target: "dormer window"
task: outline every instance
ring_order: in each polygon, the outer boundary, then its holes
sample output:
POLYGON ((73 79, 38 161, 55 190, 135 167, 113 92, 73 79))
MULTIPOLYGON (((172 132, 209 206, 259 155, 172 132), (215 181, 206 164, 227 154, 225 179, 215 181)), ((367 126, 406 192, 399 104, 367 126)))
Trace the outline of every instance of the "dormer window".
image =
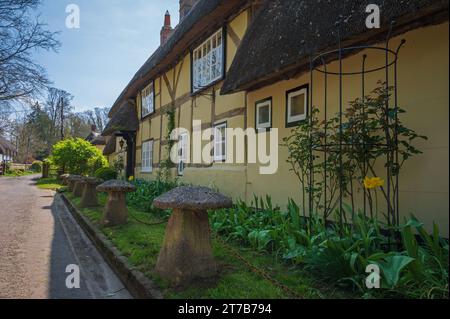
POLYGON ((142 89, 141 96, 141 109, 142 107, 141 114, 142 118, 151 114, 154 113, 154 84, 153 82, 143 90, 142 89))
POLYGON ((224 75, 224 50, 223 31, 222 29, 218 31, 204 42, 193 51, 192 80, 192 92, 195 93, 222 79, 224 75))

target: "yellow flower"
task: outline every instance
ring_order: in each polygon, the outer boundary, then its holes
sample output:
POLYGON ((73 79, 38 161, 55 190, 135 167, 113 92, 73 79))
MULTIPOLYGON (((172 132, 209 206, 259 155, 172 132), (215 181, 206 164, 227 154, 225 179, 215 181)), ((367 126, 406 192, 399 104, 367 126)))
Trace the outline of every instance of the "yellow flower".
POLYGON ((372 178, 366 177, 364 180, 364 185, 366 189, 372 189, 383 186, 384 184, 384 180, 378 177, 374 177, 372 178))
POLYGON ((133 180, 134 182, 134 176, 130 176, 128 179, 128 181, 132 182, 133 180))

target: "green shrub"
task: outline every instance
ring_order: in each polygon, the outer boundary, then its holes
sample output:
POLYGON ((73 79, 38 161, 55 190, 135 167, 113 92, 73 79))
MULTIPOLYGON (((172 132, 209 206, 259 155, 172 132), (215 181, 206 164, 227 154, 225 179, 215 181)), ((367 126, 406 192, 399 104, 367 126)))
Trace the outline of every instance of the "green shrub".
POLYGON ((167 182, 158 180, 154 181, 136 180, 131 182, 136 186, 136 192, 130 193, 127 196, 127 203, 137 209, 147 212, 161 212, 160 210, 154 209, 153 204, 153 200, 157 197, 169 191, 178 186, 177 182, 167 182))
POLYGON ((30 170, 36 173, 38 173, 42 172, 42 168, 43 162, 39 161, 34 161, 30 167, 30 170))
POLYGON ((64 172, 79 175, 93 175, 99 168, 107 166, 107 160, 102 154, 100 150, 85 140, 78 138, 71 138, 60 142, 54 145, 50 160, 55 165, 64 172))
POLYGON ((114 169, 107 167, 103 167, 96 170, 94 176, 97 178, 99 178, 106 181, 111 180, 117 179, 117 173, 114 169))

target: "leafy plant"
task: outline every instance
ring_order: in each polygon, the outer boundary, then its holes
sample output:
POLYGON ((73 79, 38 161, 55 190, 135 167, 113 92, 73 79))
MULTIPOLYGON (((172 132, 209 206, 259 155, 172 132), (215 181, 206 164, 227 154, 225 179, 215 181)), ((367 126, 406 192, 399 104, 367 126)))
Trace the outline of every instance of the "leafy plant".
MULTIPOLYGON (((334 214, 342 199, 348 201, 352 219, 359 210, 355 195, 361 192, 367 200, 371 218, 378 217, 378 213, 383 214, 390 225, 399 223, 395 217, 396 205, 394 194, 398 191, 395 179, 408 159, 423 153, 413 145, 419 139, 428 139, 404 125, 401 118, 406 112, 397 105, 391 106, 393 87, 387 87, 385 83, 380 82, 370 95, 350 101, 342 113, 325 117, 321 116, 318 108, 313 106, 308 120, 300 123, 283 142, 288 151, 288 160, 291 170, 300 180, 303 216, 306 216, 305 210, 321 213, 324 221, 334 214), (366 191, 363 180, 370 175, 377 176, 376 168, 380 161, 389 173, 385 181, 389 186, 392 192, 387 192, 382 184, 378 187, 388 207, 386 212, 378 212, 378 205, 377 191, 366 191)), ((340 209, 336 219, 341 223, 348 222, 346 214, 340 209)))
POLYGON ((117 173, 114 169, 107 167, 103 167, 95 171, 95 177, 101 179, 105 181, 117 179, 118 174, 117 173))
POLYGON ((170 157, 170 154, 175 142, 171 138, 171 134, 175 127, 175 109, 170 109, 166 112, 167 122, 167 130, 166 134, 165 139, 167 143, 165 147, 166 153, 166 157, 161 161, 160 165, 160 169, 158 172, 158 180, 166 182, 170 181, 171 174, 171 170, 174 166, 174 165, 170 157))
POLYGON ((419 221, 414 216, 400 228, 402 240, 399 251, 390 249, 388 238, 382 232, 383 225, 374 218, 367 217, 361 212, 354 215, 351 223, 327 223, 321 215, 314 214, 307 219, 301 216, 300 208, 293 200, 289 200, 286 212, 273 205, 270 197, 256 198, 248 205, 243 202, 238 202, 233 209, 219 210, 211 215, 212 229, 226 239, 254 249, 260 252, 277 255, 290 264, 303 266, 327 280, 361 292, 365 297, 380 297, 387 296, 421 298, 448 298, 448 243, 441 239, 436 225, 432 235, 428 234, 419 221), (383 289, 374 291, 368 290, 365 285, 366 269, 370 265, 378 265, 381 271, 381 281, 383 289), (418 233, 424 245, 420 244, 414 233, 418 233))
POLYGON ((162 212, 153 207, 153 200, 157 197, 165 193, 178 186, 178 184, 174 182, 164 182, 159 180, 153 181, 137 180, 130 182, 136 186, 136 192, 130 193, 127 196, 127 200, 128 204, 137 209, 147 212, 162 212))
POLYGON ((72 174, 83 175, 94 174, 99 168, 107 166, 107 161, 99 149, 82 139, 78 138, 70 138, 55 144, 50 158, 51 162, 61 169, 62 172, 66 172, 72 174))

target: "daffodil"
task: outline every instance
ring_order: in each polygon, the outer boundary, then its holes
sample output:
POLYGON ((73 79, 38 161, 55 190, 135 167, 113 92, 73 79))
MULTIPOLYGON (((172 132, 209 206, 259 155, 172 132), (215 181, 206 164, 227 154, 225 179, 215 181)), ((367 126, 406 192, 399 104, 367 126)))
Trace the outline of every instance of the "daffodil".
POLYGON ((134 176, 130 176, 128 179, 128 181, 132 182, 133 180, 134 182, 134 176))
POLYGON ((366 189, 374 189, 380 187, 382 187, 384 184, 384 180, 378 177, 374 177, 372 178, 366 177, 364 180, 364 185, 366 189))

